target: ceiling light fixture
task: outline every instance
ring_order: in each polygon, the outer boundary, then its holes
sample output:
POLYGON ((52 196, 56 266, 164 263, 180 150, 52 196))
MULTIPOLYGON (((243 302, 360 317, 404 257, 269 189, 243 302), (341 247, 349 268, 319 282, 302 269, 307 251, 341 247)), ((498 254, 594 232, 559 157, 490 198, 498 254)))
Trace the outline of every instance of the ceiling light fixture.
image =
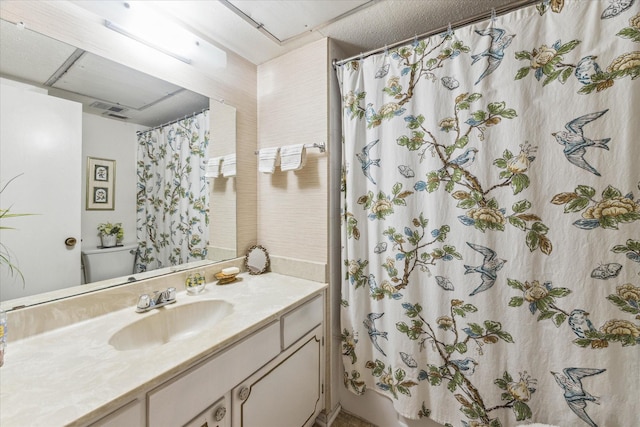
POLYGON ((104 24, 106 27, 130 38, 145 45, 161 52, 172 57, 188 64, 192 63, 191 59, 185 57, 175 52, 131 32, 127 30, 115 23, 109 20, 105 19, 104 24))

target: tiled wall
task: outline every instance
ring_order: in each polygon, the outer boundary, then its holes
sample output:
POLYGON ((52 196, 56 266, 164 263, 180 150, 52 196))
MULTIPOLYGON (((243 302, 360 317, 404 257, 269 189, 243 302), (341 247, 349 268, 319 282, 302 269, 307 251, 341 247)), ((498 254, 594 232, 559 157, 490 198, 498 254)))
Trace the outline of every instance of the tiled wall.
MULTIPOLYGON (((323 39, 258 66, 258 148, 271 147, 294 144, 328 142, 327 55, 328 39, 323 39)), ((274 255, 323 263, 327 263, 328 207, 328 153, 321 153, 316 149, 308 149, 306 167, 299 171, 282 172, 278 167, 274 174, 259 173, 257 178, 258 230, 258 242, 274 255)))

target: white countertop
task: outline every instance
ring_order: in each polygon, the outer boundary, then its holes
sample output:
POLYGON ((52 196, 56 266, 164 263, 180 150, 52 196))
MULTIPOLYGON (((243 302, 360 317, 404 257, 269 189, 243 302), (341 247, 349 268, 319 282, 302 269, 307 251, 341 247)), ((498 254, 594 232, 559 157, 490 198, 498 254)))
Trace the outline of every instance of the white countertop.
POLYGON ((220 320, 216 326, 191 338, 141 350, 118 351, 107 343, 114 332, 147 314, 137 314, 134 306, 17 341, 9 342, 6 350, 4 367, 0 368, 0 426, 5 427, 82 425, 107 414, 205 358, 258 330, 292 308, 308 300, 327 287, 327 284, 271 273, 257 276, 240 274, 236 283, 219 286, 209 282, 204 292, 196 296, 187 295, 184 291, 177 294, 177 305, 204 299, 222 299, 234 305, 232 313, 220 320))

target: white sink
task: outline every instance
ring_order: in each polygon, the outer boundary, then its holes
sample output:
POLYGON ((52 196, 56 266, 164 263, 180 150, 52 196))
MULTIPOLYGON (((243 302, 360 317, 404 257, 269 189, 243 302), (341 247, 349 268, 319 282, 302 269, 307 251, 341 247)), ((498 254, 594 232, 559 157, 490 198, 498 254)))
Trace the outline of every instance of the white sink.
POLYGON ((163 345, 169 342, 187 339, 215 326, 220 320, 232 312, 233 305, 223 300, 202 300, 178 305, 169 305, 153 310, 140 319, 124 327, 113 334, 109 340, 109 344, 117 350, 123 351, 130 350, 136 350, 163 345))

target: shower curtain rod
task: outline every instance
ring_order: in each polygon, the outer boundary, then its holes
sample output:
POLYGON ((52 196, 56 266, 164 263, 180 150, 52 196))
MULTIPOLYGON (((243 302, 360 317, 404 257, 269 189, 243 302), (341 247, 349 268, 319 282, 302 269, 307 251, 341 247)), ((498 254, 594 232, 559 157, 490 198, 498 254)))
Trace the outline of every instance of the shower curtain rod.
POLYGON ((443 33, 453 29, 457 29, 495 16, 502 15, 515 10, 540 2, 540 0, 518 0, 503 6, 491 9, 489 16, 485 13, 479 14, 454 23, 450 23, 446 26, 439 28, 393 44, 388 46, 381 47, 340 60, 333 60, 333 67, 336 68, 356 59, 361 59, 384 51, 390 49, 405 45, 414 40, 421 40, 431 36, 443 33))
MULTIPOLYGON (((176 123, 189 117, 189 115, 185 115, 184 117, 176 119, 172 121, 159 125, 143 131, 137 131, 136 134, 140 134, 158 129, 176 123)), ((193 112, 190 117, 195 117, 195 115, 209 111, 209 108, 205 108, 198 112, 193 112)))

